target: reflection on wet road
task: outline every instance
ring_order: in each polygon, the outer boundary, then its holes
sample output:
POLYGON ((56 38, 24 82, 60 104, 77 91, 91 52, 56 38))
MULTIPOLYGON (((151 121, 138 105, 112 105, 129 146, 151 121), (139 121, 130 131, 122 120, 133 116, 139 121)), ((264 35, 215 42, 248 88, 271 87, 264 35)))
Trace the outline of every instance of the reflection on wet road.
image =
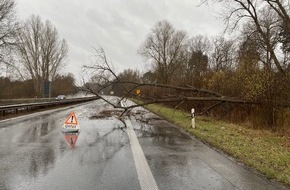
MULTIPOLYGON (((0 189, 8 190, 21 189, 96 189, 141 189, 130 145, 130 140, 122 122, 113 117, 93 117, 103 110, 112 109, 110 106, 99 100, 70 109, 62 110, 25 118, 21 121, 0 122, 0 189), (61 126, 71 111, 75 111, 80 125, 80 133, 61 133, 61 126)), ((149 124, 144 124, 132 118, 131 122, 154 178, 159 189, 277 189, 281 187, 260 177, 196 140, 181 132, 170 124, 162 120, 153 121, 149 124)))
POLYGON ((66 140, 69 147, 71 148, 75 148, 79 133, 80 132, 76 132, 72 133, 68 132, 67 133, 63 133, 64 136, 66 140))
POLYGON ((96 102, 78 107, 74 110, 78 116, 81 132, 76 134, 68 133, 66 134, 61 132, 60 128, 68 115, 72 110, 63 111, 29 119, 25 121, 7 126, 1 123, 0 134, 1 136, 0 141, 1 145, 0 156, 0 189, 16 189, 114 189, 117 187, 121 189, 140 189, 129 144, 128 137, 125 131, 119 128, 124 127, 122 123, 116 119, 112 118, 105 120, 90 120, 89 118, 93 113, 105 108, 103 103, 99 101, 94 101, 96 102))
POLYGON ((151 125, 146 125, 136 122, 134 125, 141 145, 156 181, 157 181, 159 189, 206 189, 218 189, 222 190, 227 189, 265 190, 284 189, 279 185, 273 183, 255 174, 244 167, 231 160, 224 155, 206 146, 202 143, 178 131, 179 130, 169 123, 165 121, 159 121, 155 122, 152 122, 151 125))

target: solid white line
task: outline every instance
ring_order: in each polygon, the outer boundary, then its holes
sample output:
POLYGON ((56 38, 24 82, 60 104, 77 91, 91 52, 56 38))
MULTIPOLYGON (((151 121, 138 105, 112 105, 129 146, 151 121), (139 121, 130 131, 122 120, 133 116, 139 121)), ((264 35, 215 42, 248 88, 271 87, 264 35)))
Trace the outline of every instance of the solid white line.
POLYGON ((133 155, 134 160, 137 172, 141 190, 158 190, 158 187, 154 178, 147 162, 144 154, 138 140, 136 135, 133 129, 133 127, 130 121, 131 120, 126 119, 125 122, 127 127, 127 131, 129 138, 133 155))

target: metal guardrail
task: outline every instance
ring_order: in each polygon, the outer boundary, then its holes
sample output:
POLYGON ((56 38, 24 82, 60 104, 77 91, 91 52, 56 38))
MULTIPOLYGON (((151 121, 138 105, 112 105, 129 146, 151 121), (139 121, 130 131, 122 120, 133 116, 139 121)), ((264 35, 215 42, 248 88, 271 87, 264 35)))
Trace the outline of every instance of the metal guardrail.
POLYGON ((11 105, 19 104, 28 103, 36 103, 47 102, 51 102, 56 101, 56 98, 29 98, 27 99, 0 99, 0 106, 11 105))
POLYGON ((89 97, 87 98, 78 98, 61 100, 57 100, 48 102, 30 103, 18 104, 10 105, 0 106, 0 114, 3 116, 13 113, 17 114, 18 113, 21 111, 29 111, 45 108, 56 106, 71 104, 80 103, 95 100, 99 98, 95 97, 89 97))

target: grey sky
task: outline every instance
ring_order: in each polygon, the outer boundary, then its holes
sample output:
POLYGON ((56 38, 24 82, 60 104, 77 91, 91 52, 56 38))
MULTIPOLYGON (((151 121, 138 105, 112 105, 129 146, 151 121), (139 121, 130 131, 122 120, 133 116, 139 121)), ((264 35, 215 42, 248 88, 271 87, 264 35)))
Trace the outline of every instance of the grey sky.
POLYGON ((145 60, 136 52, 156 22, 166 19, 177 29, 185 30, 189 37, 201 34, 210 36, 220 34, 223 29, 222 23, 216 17, 214 6, 205 6, 198 7, 200 0, 101 0, 16 0, 18 17, 23 20, 34 14, 38 15, 44 20, 48 18, 57 29, 61 37, 67 40, 69 47, 69 61, 67 65, 62 71, 66 73, 70 72, 74 74, 78 81, 81 77, 81 66, 88 63, 93 52, 91 48, 99 45, 105 49, 107 55, 117 70, 121 71, 128 68, 135 69, 146 70, 145 60))

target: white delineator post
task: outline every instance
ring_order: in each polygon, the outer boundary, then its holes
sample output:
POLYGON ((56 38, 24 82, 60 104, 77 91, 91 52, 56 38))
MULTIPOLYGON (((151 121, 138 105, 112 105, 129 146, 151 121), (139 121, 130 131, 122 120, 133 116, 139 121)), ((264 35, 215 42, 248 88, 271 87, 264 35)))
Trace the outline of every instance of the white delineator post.
POLYGON ((192 123, 192 128, 195 128, 195 112, 194 108, 191 109, 192 123))

